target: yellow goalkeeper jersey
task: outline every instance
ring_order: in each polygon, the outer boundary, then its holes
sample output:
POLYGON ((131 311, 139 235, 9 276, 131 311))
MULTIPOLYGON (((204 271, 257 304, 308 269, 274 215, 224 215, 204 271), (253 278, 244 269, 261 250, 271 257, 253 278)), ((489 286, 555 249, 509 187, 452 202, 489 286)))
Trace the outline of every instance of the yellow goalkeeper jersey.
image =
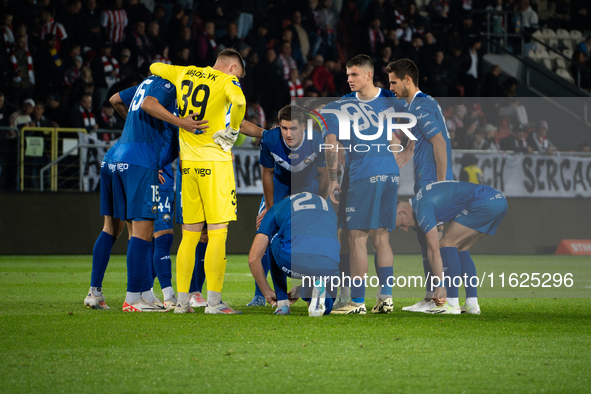
POLYGON ((176 86, 177 98, 180 116, 185 118, 189 114, 196 114, 195 120, 208 120, 208 129, 203 134, 197 134, 181 129, 179 130, 180 160, 199 161, 231 161, 231 151, 224 152, 219 145, 214 142, 212 135, 218 131, 226 129, 226 115, 230 108, 230 125, 233 129, 238 130, 243 119, 245 111, 245 99, 237 77, 222 72, 209 67, 204 68, 192 66, 174 66, 161 63, 155 63, 150 66, 150 71, 154 74, 170 81, 176 86))

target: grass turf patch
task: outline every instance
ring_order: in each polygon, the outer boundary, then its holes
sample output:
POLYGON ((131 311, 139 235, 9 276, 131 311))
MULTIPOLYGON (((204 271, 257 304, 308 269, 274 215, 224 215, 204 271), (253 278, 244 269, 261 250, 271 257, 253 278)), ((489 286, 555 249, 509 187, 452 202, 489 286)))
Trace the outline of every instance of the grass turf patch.
MULTIPOLYGON (((125 256, 113 256, 104 283, 104 291, 112 311, 85 310, 82 302, 89 287, 91 256, 0 256, 0 292, 3 302, 0 312, 0 392, 169 392, 187 389, 217 392, 309 391, 316 392, 526 392, 588 392, 591 382, 588 372, 591 355, 591 299, 518 298, 524 296, 541 297, 541 291, 483 288, 481 293, 512 298, 485 298, 480 300, 482 315, 440 316, 402 312, 400 308, 415 302, 413 298, 394 298, 395 312, 387 315, 307 317, 307 308, 301 301, 292 306, 292 316, 273 316, 271 307, 248 308, 244 306, 252 297, 254 287, 245 256, 229 256, 223 299, 245 313, 239 316, 204 315, 202 308, 192 315, 122 313, 121 308, 125 294, 126 277, 125 256)), ((541 267, 574 270, 578 294, 584 294, 591 266, 588 258, 556 256, 474 256, 479 272, 513 272, 517 264, 522 272, 543 272, 541 267)), ((420 275, 422 270, 419 256, 395 256, 395 275, 420 275)), ((369 310, 375 301, 367 298, 366 303, 369 310)), ((368 289, 368 297, 374 296, 375 290, 368 289)))

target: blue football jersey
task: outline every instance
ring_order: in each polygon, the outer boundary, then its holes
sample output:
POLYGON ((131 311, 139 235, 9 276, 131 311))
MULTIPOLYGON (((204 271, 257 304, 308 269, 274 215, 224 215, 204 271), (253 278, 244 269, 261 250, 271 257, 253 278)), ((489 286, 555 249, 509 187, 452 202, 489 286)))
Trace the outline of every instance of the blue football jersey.
POLYGON ((447 157, 447 165, 446 180, 454 180, 452 168, 451 143, 449 134, 441 108, 435 99, 419 91, 413 99, 410 105, 409 112, 415 116, 417 120, 417 125, 410 130, 416 138, 414 154, 415 182, 414 187, 415 194, 424 185, 437 181, 437 169, 433 149, 433 145, 428 141, 435 135, 441 133, 446 143, 447 157))
POLYGON ((305 135, 303 140, 299 147, 292 149, 287 146, 284 141, 279 127, 264 132, 261 143, 259 162, 263 167, 270 168, 274 168, 274 178, 278 181, 294 190, 304 188, 317 181, 319 173, 317 167, 326 167, 324 152, 319 151, 322 140, 320 133, 314 132, 312 140, 308 140, 305 135))
POLYGON ((141 109, 141 105, 146 96, 151 96, 156 98, 162 106, 172 113, 176 115, 176 87, 168 81, 159 77, 152 76, 136 86, 125 90, 119 93, 122 100, 129 108, 122 136, 114 146, 110 149, 109 154, 113 161, 122 162, 156 170, 163 168, 178 156, 178 128, 172 125, 151 116, 141 109))
POLYGON ((339 119, 335 114, 327 112, 335 109, 347 112, 352 117, 358 117, 359 133, 365 137, 359 137, 353 130, 353 120, 349 125, 351 131, 349 139, 340 139, 347 153, 347 163, 350 167, 349 172, 350 181, 355 181, 377 175, 399 174, 398 166, 391 150, 387 150, 390 144, 387 138, 387 128, 385 112, 404 112, 404 104, 394 98, 393 94, 389 91, 380 88, 380 92, 375 98, 368 100, 358 99, 354 93, 344 96, 338 101, 329 104, 320 111, 327 124, 323 137, 329 134, 335 134, 339 139, 339 119), (376 138, 370 137, 378 134, 380 127, 383 129, 380 136, 376 138))
POLYGON ((267 235, 270 241, 275 235, 280 239, 283 252, 288 254, 295 253, 311 254, 328 257, 339 262, 340 244, 337 237, 337 217, 332 205, 320 196, 306 192, 290 196, 276 204, 267 212, 261 223, 257 232, 267 235))
POLYGON ((503 195, 498 191, 487 185, 482 185, 465 182, 451 180, 431 183, 420 188, 416 195, 410 199, 410 201, 415 217, 420 228, 425 234, 439 223, 444 223, 453 219, 460 214, 471 203, 477 201, 483 201, 498 198, 503 195))

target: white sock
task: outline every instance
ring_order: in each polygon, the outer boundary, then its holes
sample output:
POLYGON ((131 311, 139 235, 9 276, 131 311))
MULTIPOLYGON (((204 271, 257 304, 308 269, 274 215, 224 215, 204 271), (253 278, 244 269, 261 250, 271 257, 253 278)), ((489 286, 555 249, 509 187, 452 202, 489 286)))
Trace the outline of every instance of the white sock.
POLYGON ((465 304, 470 307, 476 305, 478 305, 478 298, 476 297, 467 297, 466 300, 465 304))
POLYGON ((101 296, 102 296, 102 288, 100 287, 90 287, 91 294, 96 297, 101 296))
POLYGON ((350 287, 341 287, 340 289, 342 297, 349 298, 350 298, 350 287))
POLYGON ((457 298, 453 298, 447 297, 446 300, 449 305, 453 307, 457 306, 459 302, 459 299, 457 298))
POLYGON ((154 303, 156 300, 154 295, 152 291, 148 291, 146 292, 142 292, 141 295, 147 303, 154 303))
POLYGON ((126 302, 131 305, 131 304, 135 303, 140 300, 141 296, 141 293, 139 292, 127 292, 126 297, 126 302))
POLYGON ((289 308, 289 300, 279 300, 277 303, 277 308, 279 308, 283 306, 288 306, 289 308))
POLYGON ((209 290, 208 291, 208 301, 209 305, 214 306, 215 306, 221 303, 221 294, 222 293, 209 290))
POLYGON ((162 290, 165 301, 166 300, 173 298, 175 295, 174 291, 172 287, 173 286, 170 286, 163 289, 162 290))
POLYGON ((190 299, 189 294, 190 293, 182 292, 178 292, 178 302, 184 305, 188 304, 190 299))

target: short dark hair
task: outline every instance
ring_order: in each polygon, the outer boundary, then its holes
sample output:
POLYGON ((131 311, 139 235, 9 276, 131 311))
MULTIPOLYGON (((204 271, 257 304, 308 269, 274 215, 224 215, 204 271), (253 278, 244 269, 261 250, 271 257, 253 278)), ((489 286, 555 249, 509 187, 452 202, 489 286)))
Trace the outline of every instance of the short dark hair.
POLYGON ((289 121, 296 120, 302 124, 304 123, 304 113, 302 108, 296 105, 285 105, 278 113, 278 121, 284 120, 289 121))
POLYGON ((386 69, 387 74, 394 73, 398 79, 403 79, 407 76, 409 76, 416 87, 418 87, 419 73, 418 69, 414 62, 409 59, 402 59, 389 63, 386 69))
POLYGON ((236 49, 232 48, 226 48, 219 53, 217 57, 218 59, 223 57, 232 58, 238 61, 242 68, 242 72, 241 77, 244 77, 246 72, 245 67, 245 63, 241 55, 236 49))
POLYGON ((356 66, 359 67, 366 67, 370 68, 373 73, 374 71, 374 64, 370 57, 366 55, 362 54, 360 54, 352 58, 346 63, 346 67, 349 68, 356 66))

